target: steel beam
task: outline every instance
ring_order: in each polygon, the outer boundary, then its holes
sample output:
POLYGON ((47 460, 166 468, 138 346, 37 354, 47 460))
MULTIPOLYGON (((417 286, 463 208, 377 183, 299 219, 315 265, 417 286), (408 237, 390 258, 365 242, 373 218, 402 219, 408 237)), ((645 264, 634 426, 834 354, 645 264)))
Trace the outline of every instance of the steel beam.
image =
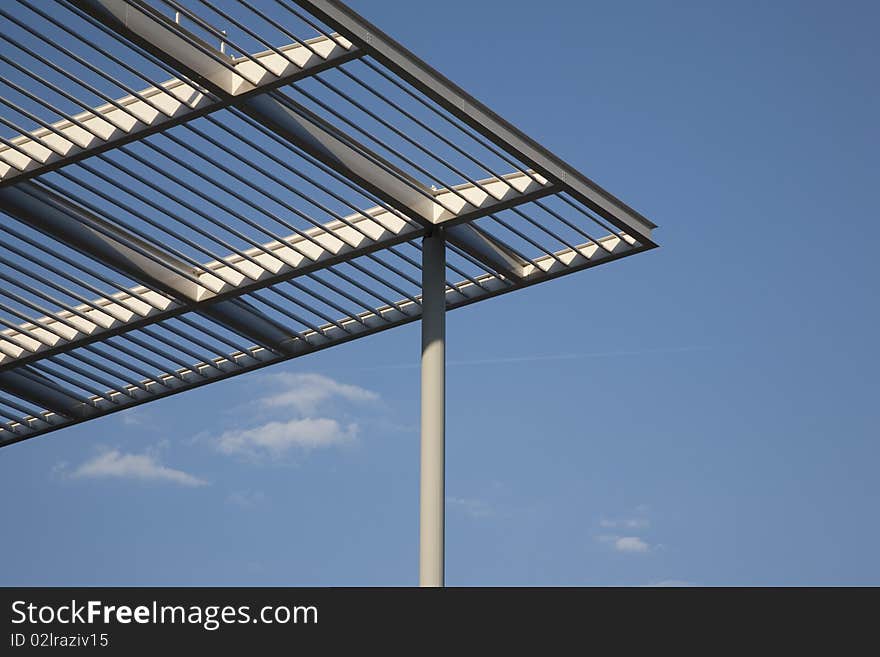
MULTIPOLYGON (((383 306, 359 315, 357 319, 350 319, 322 326, 320 336, 308 330, 304 335, 306 342, 298 339, 284 355, 258 350, 250 354, 241 354, 215 359, 215 367, 197 367, 177 370, 178 377, 157 373, 156 379, 140 381, 143 388, 133 385, 128 386, 125 393, 109 393, 115 404, 102 399, 95 399, 89 417, 98 417, 265 367, 415 321, 421 319, 421 309, 415 301, 402 300, 395 306, 383 306)), ((592 242, 535 259, 535 265, 529 264, 515 282, 506 281, 493 274, 486 274, 446 289, 446 310, 462 308, 474 303, 544 282, 646 250, 650 248, 625 235, 610 235, 598 240, 601 245, 592 242)), ((49 423, 38 417, 23 418, 23 423, 0 433, 0 447, 78 423, 89 418, 77 416, 49 423)))
MULTIPOLYGON (((299 147, 404 214, 426 226, 454 219, 461 223, 482 216, 480 204, 472 203, 470 196, 446 194, 451 203, 440 203, 436 192, 293 99, 261 93, 236 103, 243 112, 281 137, 299 147)), ((202 83, 216 95, 223 97, 239 95, 242 88, 253 91, 244 76, 224 65, 222 54, 147 5, 136 0, 79 0, 79 4, 98 20, 161 59, 177 70, 202 83)), ((448 235, 449 241, 461 247, 493 269, 509 272, 509 251, 469 226, 463 225, 448 235)), ((542 183, 529 185, 523 191, 507 186, 497 192, 499 200, 513 203, 522 202, 559 190, 556 186, 539 177, 542 183)))
MULTIPOLYGON (((0 206, 11 215, 144 285, 0 332, 0 388, 12 394, 6 404, 25 414, 13 397, 47 410, 17 423, 0 423, 0 446, 424 318, 426 340, 424 372, 437 384, 436 353, 438 308, 453 309, 657 246, 650 240, 654 224, 538 145, 342 4, 333 0, 298 1, 319 20, 342 33, 282 49, 304 60, 293 65, 276 51, 232 60, 141 0, 70 0, 104 24, 167 63, 189 81, 175 80, 140 95, 120 101, 134 116, 116 107, 101 107, 54 126, 61 136, 48 129, 15 140, 12 147, 0 148, 0 206), (234 106, 310 156, 379 198, 389 210, 378 208, 211 263, 185 262, 122 229, 109 215, 97 216, 27 178, 227 106, 234 106), (429 188, 289 96, 272 91, 279 86, 366 54, 476 131, 537 173, 521 173, 441 190, 429 188), (451 244, 486 266, 489 272, 448 287, 434 268, 438 260, 426 254, 422 299, 408 297, 399 302, 379 296, 383 306, 319 326, 297 333, 280 326, 240 299, 242 295, 406 241, 429 235, 427 245, 440 234, 451 244), (129 382, 113 392, 81 399, 25 365, 189 312, 201 313, 264 346, 215 357, 180 369, 129 382), (622 231, 593 242, 527 260, 469 221, 560 191, 622 231), (435 283, 445 292, 433 293, 435 283)), ((441 433, 432 419, 425 453, 432 455, 424 471, 431 473, 430 511, 422 514, 431 528, 427 542, 435 546, 440 535, 441 570, 437 573, 435 557, 425 556, 427 582, 442 583, 442 506, 437 510, 441 433)), ((437 417, 437 385, 425 387, 426 417, 437 417)))
MULTIPOLYGON (((240 109, 287 140, 297 145, 414 219, 428 225, 436 212, 430 189, 377 156, 365 156, 366 148, 295 101, 287 100, 283 103, 273 96, 253 94, 236 104, 240 109), (385 169, 376 166, 380 160, 385 169)), ((256 87, 249 83, 246 76, 230 69, 228 58, 215 48, 149 6, 137 0, 76 0, 76 4, 106 26, 143 48, 175 69, 203 85, 212 93, 222 98, 238 97, 242 88, 252 92, 256 87)))
MULTIPOLYGON (((0 189, 0 198, 4 211, 26 225, 30 226, 152 289, 168 294, 185 306, 211 298, 230 285, 207 269, 197 277, 191 274, 192 267, 167 254, 55 193, 27 181, 18 185, 0 189)), ((283 352, 293 335, 252 307, 236 300, 216 302, 204 313, 239 334, 269 349, 283 352)), ((99 324, 79 318, 79 327, 86 336, 99 328, 99 324)))
POLYGON ((242 111, 292 144, 296 145, 346 177, 372 193, 413 219, 427 226, 442 209, 433 199, 432 190, 428 187, 374 153, 358 142, 295 101, 285 98, 283 103, 273 96, 261 95, 248 100, 239 106, 242 111))
MULTIPOLYGON (((203 70, 204 77, 190 70, 192 80, 215 79, 219 84, 211 87, 209 93, 185 80, 175 79, 139 92, 140 98, 133 95, 118 99, 117 105, 109 104, 73 116, 75 122, 65 120, 52 124, 53 130, 43 128, 10 141, 14 146, 0 145, 0 187, 24 180, 195 119, 246 99, 326 70, 357 58, 363 53, 342 37, 319 37, 305 41, 306 45, 296 43, 277 48, 284 56, 270 50, 252 55, 253 60, 244 57, 235 59, 216 51, 217 58, 188 56, 186 61, 207 62, 212 70, 203 70), (228 64, 234 71, 221 67, 220 60, 228 64)), ((75 4, 103 22, 111 23, 132 39, 135 33, 125 28, 126 20, 142 29, 152 26, 160 45, 148 48, 155 55, 167 60, 163 46, 179 52, 188 41, 174 35, 185 29, 173 23, 169 26, 160 16, 136 21, 141 13, 122 2, 100 2, 96 0, 73 0, 75 4), (116 14, 127 13, 127 17, 117 21, 116 14)), ((155 10, 144 10, 152 17, 155 10)))
POLYGON ((0 372, 0 389, 12 394, 39 407, 70 418, 85 415, 86 404, 80 399, 54 386, 49 380, 35 372, 30 372, 26 375, 17 371, 0 372))
POLYGON ((282 101, 272 96, 262 95, 250 99, 240 105, 241 110, 291 143, 300 147, 335 170, 426 227, 454 222, 447 234, 447 240, 471 254, 492 269, 510 274, 523 264, 510 251, 467 223, 486 214, 489 207, 496 211, 559 191, 559 187, 551 184, 541 176, 518 174, 506 177, 520 185, 507 184, 497 179, 485 187, 469 184, 434 191, 336 127, 332 126, 309 110, 289 99, 282 101))
POLYGON ((488 266, 490 270, 515 278, 520 278, 527 263, 502 244, 493 239, 477 227, 465 224, 448 227, 445 232, 447 239, 488 266))
MULTIPOLYGON (((211 317, 210 306, 303 275, 422 236, 428 229, 404 220, 399 214, 377 207, 329 223, 244 252, 250 259, 235 255, 202 265, 189 279, 180 272, 193 270, 103 219, 39 185, 29 182, 0 189, 0 205, 12 216, 124 273, 147 286, 132 288, 127 295, 119 294, 92 301, 101 311, 83 305, 77 309, 91 321, 66 311, 37 319, 17 331, 0 330, 0 372, 195 310, 211 317), (69 332, 71 323, 80 330, 65 341, 47 327, 69 332), (174 298, 170 299, 156 291, 165 291, 174 298)), ((252 321, 249 331, 257 343, 281 348, 290 341, 273 321, 252 321)), ((478 181, 483 188, 499 192, 512 186, 527 193, 545 191, 526 174, 512 174, 504 178, 478 181)), ((471 198, 477 209, 487 212, 500 210, 508 199, 499 200, 472 185, 458 186, 458 192, 471 198)), ((223 317, 212 316, 240 333, 243 327, 241 307, 223 303, 223 317)), ((435 193, 442 202, 451 205, 453 194, 447 189, 435 193)), ((452 224, 454 215, 448 215, 445 220, 452 224)))
POLYGON ((565 185, 573 196, 645 246, 655 246, 651 239, 651 232, 656 225, 519 130, 430 66, 374 25, 342 3, 335 0, 294 0, 298 4, 331 28, 346 36, 351 42, 458 118, 501 148, 517 157, 554 181, 565 185))

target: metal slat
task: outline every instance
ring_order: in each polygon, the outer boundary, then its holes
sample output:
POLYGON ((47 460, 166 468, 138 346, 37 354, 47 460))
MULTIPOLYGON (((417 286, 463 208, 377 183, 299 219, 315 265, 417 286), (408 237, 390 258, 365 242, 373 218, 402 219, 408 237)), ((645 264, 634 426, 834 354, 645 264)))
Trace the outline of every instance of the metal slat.
MULTIPOLYGON (((91 133, 66 120, 54 124, 55 131, 43 128, 31 134, 10 140, 15 147, 0 146, 0 187, 27 179, 167 129, 224 108, 234 103, 358 58, 361 52, 341 38, 318 37, 307 41, 308 47, 297 43, 277 48, 283 56, 271 50, 252 56, 275 73, 271 75, 263 71, 255 85, 246 81, 245 76, 252 79, 259 67, 245 57, 238 61, 230 60, 229 66, 242 72, 237 85, 224 87, 230 93, 220 94, 207 94, 183 79, 173 79, 75 116, 78 122, 92 128, 91 133)), ((107 21, 111 15, 101 11, 99 2, 75 2, 81 8, 107 21)), ((118 11, 125 3, 113 2, 118 11)), ((229 71, 215 63, 216 68, 229 71)))
MULTIPOLYGON (((161 398, 278 363, 415 321, 421 318, 421 308, 410 300, 402 299, 394 306, 381 306, 361 314, 356 318, 343 319, 338 325, 330 324, 321 327, 321 340, 297 341, 289 352, 283 354, 270 354, 258 360, 251 358, 249 363, 236 367, 220 366, 197 376, 193 364, 191 376, 184 375, 184 380, 173 379, 162 389, 156 390, 154 385, 149 386, 152 392, 148 395, 142 391, 120 400, 118 404, 104 404, 93 410, 89 417, 102 416, 152 400, 161 398)), ((565 250, 536 259, 537 266, 527 265, 515 285, 492 274, 482 275, 472 282, 466 281, 457 284, 446 292, 448 310, 463 308, 473 303, 554 279, 559 276, 582 270, 647 249, 630 237, 608 236, 602 239, 608 250, 595 243, 581 245, 575 250, 565 250)), ((52 425, 36 427, 10 437, 4 444, 8 444, 77 423, 87 418, 74 417, 52 425)))
POLYGON ((496 144, 568 187, 574 196, 646 246, 656 246, 650 237, 655 224, 592 181, 512 125, 430 66, 374 25, 337 0, 295 0, 295 2, 321 21, 344 35, 359 47, 455 116, 496 144))
MULTIPOLYGON (((154 249, 137 238, 124 234, 119 228, 41 186, 29 182, 0 190, 0 197, 4 210, 29 225, 35 227, 144 283, 148 287, 172 295, 174 302, 153 293, 133 289, 128 292, 135 300, 147 296, 153 312, 105 327, 96 321, 90 326, 84 326, 79 336, 51 345, 37 344, 30 354, 10 340, 11 331, 0 331, 0 345, 20 354, 18 358, 0 354, 1 371, 177 315, 211 305, 221 310, 211 312, 211 317, 222 323, 228 321, 271 349, 291 338, 272 322, 260 321, 256 313, 247 329, 240 308, 234 308, 223 301, 262 288, 419 237, 425 233, 425 229, 405 222, 398 216, 380 208, 373 208, 328 224, 322 228, 305 231, 309 239, 296 235, 263 246, 265 251, 278 254, 276 260, 255 249, 246 252, 262 267, 251 271, 252 279, 237 274, 240 284, 226 283, 236 274, 234 266, 244 260, 237 256, 203 264, 199 274, 186 274, 192 268, 154 249)), ((474 204, 486 203, 486 213, 503 205, 487 194, 461 185, 460 190, 473 196, 474 204)), ((536 185, 525 175, 509 177, 516 185, 536 185)), ((118 307, 118 301, 108 298, 95 300, 93 305, 118 307)), ((498 180, 484 180, 482 185, 503 189, 507 186, 498 180)), ((21 336, 32 340, 31 331, 20 329, 21 336)), ((45 318, 35 323, 46 324, 45 318)))
POLYGON ((137 56, 117 56, 24 0, 18 2, 100 56, 152 86, 140 92, 87 55, 68 48, 3 8, 0 13, 34 39, 2 38, 55 73, 44 79, 24 61, 2 58, 17 74, 4 81, 14 97, 0 100, 13 113, 0 121, 21 136, 0 141, 0 208, 27 228, 1 227, 13 239, 0 257, 0 386, 0 446, 413 322, 422 316, 420 239, 441 232, 446 245, 445 302, 451 310, 653 248, 650 222, 495 115, 342 4, 334 1, 297 2, 307 13, 282 0, 265 15, 241 0, 234 16, 203 0, 200 4, 236 29, 232 38, 175 0, 58 0, 63 7, 137 56), (222 45, 220 49, 170 18, 165 10, 176 11, 222 45), (164 86, 137 72, 143 63, 176 77, 164 86), (317 38, 298 38, 291 17, 319 33, 317 38), (65 56, 90 74, 82 79, 55 60, 65 56), (67 89, 71 85, 107 104, 96 108, 67 89), (25 133, 16 116, 42 127, 25 133), (259 20, 277 30, 272 38, 255 25, 259 20), (513 172, 499 176, 498 161, 513 172), (275 47, 274 37, 294 43, 275 47), (16 257, 35 267, 16 267, 16 257), (166 139, 145 139, 160 130, 166 139), (53 238, 45 244, 33 230, 53 238), (86 111, 65 113, 70 104, 86 111), (46 98, 63 97, 60 107, 46 98))

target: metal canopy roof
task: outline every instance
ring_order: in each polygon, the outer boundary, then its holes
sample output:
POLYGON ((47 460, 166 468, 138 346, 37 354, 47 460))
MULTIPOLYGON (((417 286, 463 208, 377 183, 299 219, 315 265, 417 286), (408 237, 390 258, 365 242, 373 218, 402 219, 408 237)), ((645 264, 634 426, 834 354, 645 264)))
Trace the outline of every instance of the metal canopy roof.
POLYGON ((20 0, 2 5, 0 157, 0 446, 12 443, 419 319, 421 315, 421 238, 440 231, 446 239, 446 308, 452 309, 655 247, 651 222, 531 140, 344 5, 335 1, 222 2, 159 0, 20 0))

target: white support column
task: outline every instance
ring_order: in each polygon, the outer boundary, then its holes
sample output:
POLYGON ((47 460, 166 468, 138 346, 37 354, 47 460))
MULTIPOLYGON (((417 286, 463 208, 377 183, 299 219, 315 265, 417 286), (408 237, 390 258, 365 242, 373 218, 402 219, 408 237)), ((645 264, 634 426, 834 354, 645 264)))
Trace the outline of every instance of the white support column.
POLYGON ((443 228, 437 226, 423 241, 422 286, 421 420, 420 522, 420 586, 437 587, 444 585, 445 498, 445 315, 446 307, 445 274, 445 237, 443 228))

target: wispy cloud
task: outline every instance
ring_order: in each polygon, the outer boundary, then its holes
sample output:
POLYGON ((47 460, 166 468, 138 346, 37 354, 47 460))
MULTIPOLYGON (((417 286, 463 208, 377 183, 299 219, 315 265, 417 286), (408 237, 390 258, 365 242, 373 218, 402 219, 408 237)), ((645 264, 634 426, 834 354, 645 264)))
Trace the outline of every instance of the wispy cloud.
POLYGON ((620 552, 641 553, 648 552, 651 548, 651 546, 641 538, 633 536, 624 536, 615 538, 614 545, 615 549, 620 552))
POLYGON ((293 449, 309 450, 349 444, 355 441, 358 433, 358 425, 353 423, 344 426, 334 419, 326 418, 304 418, 285 421, 274 421, 247 429, 226 431, 212 440, 219 451, 226 454, 247 456, 255 458, 268 457, 277 459, 293 449))
POLYGON ((258 490, 253 491, 245 490, 231 492, 227 497, 227 502, 232 505, 245 509, 251 509, 262 505, 266 502, 267 498, 266 494, 262 491, 258 490))
POLYGON ((601 528, 606 529, 618 530, 618 532, 596 536, 599 541, 612 546, 615 551, 634 554, 645 553, 661 547, 657 545, 652 545, 641 537, 634 534, 648 528, 651 524, 648 517, 649 509, 648 505, 640 505, 634 508, 634 513, 611 518, 605 516, 601 517, 598 524, 601 528))
POLYGON ((274 389, 282 388, 281 390, 261 399, 259 404, 269 408, 292 408, 303 416, 310 416, 316 413, 325 402, 335 398, 351 402, 362 403, 376 401, 380 398, 376 393, 355 385, 341 383, 330 378, 316 373, 283 373, 268 375, 265 379, 271 383, 274 389))
POLYGON ((644 529, 650 526, 650 521, 648 517, 649 508, 645 505, 640 505, 635 508, 635 513, 613 518, 603 516, 599 522, 600 527, 608 529, 626 529, 631 530, 644 529))
POLYGON ((264 376, 262 380, 271 392, 251 402, 271 412, 273 419, 254 426, 230 429, 218 434, 203 434, 196 439, 210 442, 221 453, 244 457, 257 461, 266 459, 279 460, 294 451, 306 452, 318 449, 348 445, 356 442, 360 431, 359 423, 336 418, 346 409, 330 402, 341 402, 360 404, 379 401, 380 397, 374 392, 358 386, 340 382, 320 374, 283 372, 264 376))
POLYGON ((121 412, 118 417, 122 424, 126 426, 140 426, 146 424, 146 418, 145 414, 140 407, 121 412))
POLYGON ((70 477, 80 479, 122 479, 170 483, 190 487, 206 486, 206 481, 186 472, 163 465, 158 461, 156 456, 149 454, 138 454, 124 453, 115 448, 103 452, 83 463, 70 473, 70 477))
POLYGON ((615 551, 625 553, 648 553, 653 547, 640 537, 633 536, 601 535, 597 537, 600 541, 611 545, 615 551))

